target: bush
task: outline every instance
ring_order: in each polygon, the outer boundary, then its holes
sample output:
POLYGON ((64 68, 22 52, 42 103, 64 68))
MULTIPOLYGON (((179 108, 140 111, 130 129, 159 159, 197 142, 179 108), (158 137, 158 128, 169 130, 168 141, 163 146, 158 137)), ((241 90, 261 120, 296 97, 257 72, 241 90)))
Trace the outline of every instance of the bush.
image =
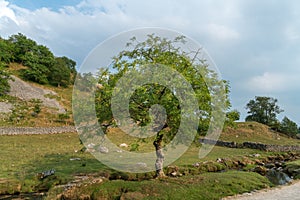
POLYGON ((134 143, 130 145, 130 151, 138 151, 139 149, 139 144, 135 143, 134 143))
POLYGON ((69 113, 65 112, 67 113, 64 113, 58 114, 58 122, 66 123, 66 120, 70 119, 70 117, 69 113))

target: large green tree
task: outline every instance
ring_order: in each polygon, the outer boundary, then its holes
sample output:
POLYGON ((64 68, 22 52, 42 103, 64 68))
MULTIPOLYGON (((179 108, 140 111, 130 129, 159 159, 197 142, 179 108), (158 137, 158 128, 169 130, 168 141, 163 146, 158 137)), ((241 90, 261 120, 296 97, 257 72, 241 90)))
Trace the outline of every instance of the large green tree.
POLYGON ((254 100, 250 100, 246 105, 246 109, 248 109, 248 115, 245 120, 248 121, 254 121, 271 126, 275 126, 278 124, 277 115, 278 114, 279 114, 284 111, 277 105, 278 101, 277 99, 270 97, 260 96, 256 96, 254 100))
POLYGON ((51 66, 50 71, 50 73, 48 77, 49 82, 51 85, 60 86, 66 87, 74 82, 74 78, 76 74, 76 68, 75 70, 76 62, 66 57, 56 57, 53 66, 51 66))
MULTIPOLYGON (((122 82, 123 88, 132 87, 131 83, 137 80, 147 79, 147 77, 142 77, 151 66, 155 72, 163 69, 162 65, 175 70, 183 76, 190 84, 193 90, 199 106, 198 110, 189 110, 190 115, 184 114, 186 111, 180 104, 180 100, 176 97, 183 92, 186 83, 178 81, 179 88, 169 88, 159 83, 144 84, 136 88, 133 93, 122 91, 125 100, 129 94, 129 111, 131 119, 141 127, 149 125, 152 119, 158 121, 163 120, 163 123, 158 125, 156 136, 153 142, 156 151, 157 159, 155 164, 157 176, 164 176, 163 171, 163 164, 164 156, 162 151, 163 145, 169 143, 176 133, 180 125, 181 118, 191 119, 196 118, 199 122, 198 131, 204 133, 208 128, 211 120, 217 121, 217 119, 211 119, 213 106, 218 107, 217 104, 224 104, 226 105, 216 112, 224 113, 230 106, 227 83, 223 80, 219 80, 217 75, 214 71, 210 70, 206 61, 197 57, 199 52, 195 53, 183 51, 179 46, 185 43, 185 38, 181 36, 171 40, 159 37, 152 34, 145 41, 139 42, 135 37, 131 39, 127 46, 131 50, 124 50, 114 57, 111 65, 112 69, 101 69, 98 74, 98 89, 95 96, 96 102, 96 111, 100 123, 106 125, 115 122, 111 109, 112 105, 112 95, 118 81, 126 74, 134 74, 134 79, 122 82), (153 109, 157 104, 164 107, 166 114, 165 120, 160 109, 153 109), (220 95, 221 98, 217 101, 212 101, 212 95, 220 95), (211 89, 206 85, 212 85, 211 89), (146 64, 147 68, 143 68, 146 64)), ((189 137, 189 132, 193 125, 188 124, 184 127, 186 137, 189 137)), ((185 104, 193 103, 188 96, 192 94, 187 94, 185 100, 185 104)), ((163 80, 165 71, 161 71, 162 76, 154 75, 163 80)), ((127 108, 119 106, 120 111, 127 108)), ((184 136, 180 142, 185 142, 184 136)), ((174 79, 168 81, 176 81, 175 76, 174 79)), ((121 104, 122 99, 119 99, 121 104)))

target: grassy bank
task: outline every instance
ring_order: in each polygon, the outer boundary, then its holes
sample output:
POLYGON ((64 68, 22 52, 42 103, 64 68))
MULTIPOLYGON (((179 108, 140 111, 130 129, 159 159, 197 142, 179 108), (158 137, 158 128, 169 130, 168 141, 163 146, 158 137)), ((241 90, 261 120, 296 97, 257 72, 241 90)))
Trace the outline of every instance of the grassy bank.
POLYGON ((179 178, 154 179, 140 182, 134 181, 114 180, 116 181, 107 181, 101 184, 94 184, 78 188, 75 188, 62 196, 54 194, 54 192, 50 193, 49 199, 60 197, 62 199, 82 199, 86 198, 95 199, 107 199, 111 200, 116 199, 173 199, 219 199, 223 197, 240 193, 264 188, 270 185, 269 181, 265 178, 255 173, 250 173, 234 171, 228 171, 230 172, 218 173, 206 173, 194 176, 186 176, 179 178))

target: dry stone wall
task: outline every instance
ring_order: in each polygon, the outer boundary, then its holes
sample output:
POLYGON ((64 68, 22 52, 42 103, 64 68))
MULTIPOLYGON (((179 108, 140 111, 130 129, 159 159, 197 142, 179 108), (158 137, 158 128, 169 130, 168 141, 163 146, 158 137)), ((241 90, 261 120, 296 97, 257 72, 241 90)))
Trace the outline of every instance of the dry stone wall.
POLYGON ((215 145, 220 146, 232 148, 245 148, 256 149, 264 151, 277 152, 291 152, 289 151, 296 152, 300 152, 300 146, 292 145, 274 145, 266 144, 251 142, 238 143, 234 142, 230 142, 222 141, 218 140, 218 141, 207 139, 200 139, 200 143, 207 144, 215 145))
POLYGON ((52 134, 65 133, 76 132, 76 131, 75 127, 71 126, 62 126, 60 127, 0 127, 0 135, 22 135, 41 134, 52 134))

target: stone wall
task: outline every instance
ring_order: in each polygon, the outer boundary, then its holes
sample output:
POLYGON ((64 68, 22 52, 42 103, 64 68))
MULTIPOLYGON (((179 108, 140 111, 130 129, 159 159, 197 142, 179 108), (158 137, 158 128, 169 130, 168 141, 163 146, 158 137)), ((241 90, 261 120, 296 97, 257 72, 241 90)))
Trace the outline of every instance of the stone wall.
POLYGON ((274 145, 266 144, 251 142, 238 143, 234 142, 230 142, 222 141, 218 140, 218 141, 207 139, 200 139, 200 143, 208 144, 213 145, 221 146, 231 148, 245 148, 256 149, 264 151, 277 152, 285 152, 294 151, 292 152, 300 151, 300 146, 292 145, 274 145))
POLYGON ((0 127, 0 135, 17 135, 24 134, 22 135, 37 134, 54 134, 72 132, 76 132, 76 131, 75 127, 71 126, 62 126, 60 127, 0 127))

